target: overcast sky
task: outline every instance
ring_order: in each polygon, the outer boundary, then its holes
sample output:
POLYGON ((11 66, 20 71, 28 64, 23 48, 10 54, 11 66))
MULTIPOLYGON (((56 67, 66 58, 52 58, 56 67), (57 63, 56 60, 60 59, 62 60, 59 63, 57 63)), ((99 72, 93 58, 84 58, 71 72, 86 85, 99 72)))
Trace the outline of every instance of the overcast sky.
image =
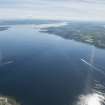
POLYGON ((0 19, 54 19, 57 20, 55 19, 65 20, 63 19, 70 20, 92 20, 105 21, 105 0, 0 0, 0 19))

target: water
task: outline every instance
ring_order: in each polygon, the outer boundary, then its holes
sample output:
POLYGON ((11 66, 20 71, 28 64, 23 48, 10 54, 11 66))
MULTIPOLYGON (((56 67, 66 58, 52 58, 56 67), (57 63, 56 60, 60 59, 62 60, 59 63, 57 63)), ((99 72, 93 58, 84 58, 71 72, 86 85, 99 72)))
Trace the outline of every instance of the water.
POLYGON ((105 76, 101 73, 100 73, 95 70, 90 70, 93 69, 89 66, 85 64, 80 60, 85 58, 86 61, 90 63, 104 72, 105 70, 105 50, 96 48, 94 48, 95 52, 93 59, 91 61, 92 50, 93 46, 71 40, 67 40, 55 35, 52 35, 38 32, 38 30, 33 27, 29 26, 24 27, 10 26, 12 27, 8 29, 10 30, 2 31, 0 33, 0 94, 1 94, 14 97, 20 102, 24 105, 85 105, 96 105, 101 105, 102 102, 103 104, 105 88, 104 90, 105 82, 105 76), (94 104, 94 99, 96 103, 94 104))

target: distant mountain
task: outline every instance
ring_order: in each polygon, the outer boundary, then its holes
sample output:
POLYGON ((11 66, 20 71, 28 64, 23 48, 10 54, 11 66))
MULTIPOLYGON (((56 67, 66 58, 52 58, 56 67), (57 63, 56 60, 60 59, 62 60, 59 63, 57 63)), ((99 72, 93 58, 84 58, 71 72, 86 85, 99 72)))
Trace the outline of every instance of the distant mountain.
POLYGON ((9 27, 0 27, 0 31, 8 30, 9 27))
POLYGON ((61 21, 50 20, 46 20, 34 19, 36 20, 32 19, 34 20, 25 19, 23 20, 0 20, 0 25, 15 25, 28 24, 46 24, 59 22, 61 21))

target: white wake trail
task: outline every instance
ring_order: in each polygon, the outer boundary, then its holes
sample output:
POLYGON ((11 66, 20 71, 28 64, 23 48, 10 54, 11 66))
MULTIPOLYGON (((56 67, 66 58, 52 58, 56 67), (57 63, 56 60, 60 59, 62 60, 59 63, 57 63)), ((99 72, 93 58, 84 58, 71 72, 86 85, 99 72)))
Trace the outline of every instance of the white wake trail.
POLYGON ((93 69, 90 70, 94 71, 94 70, 101 73, 101 74, 105 75, 105 72, 100 69, 96 67, 90 63, 83 59, 80 60, 87 65, 93 69))
POLYGON ((14 63, 15 62, 11 60, 3 62, 3 56, 1 52, 0 53, 0 67, 3 66, 14 63))

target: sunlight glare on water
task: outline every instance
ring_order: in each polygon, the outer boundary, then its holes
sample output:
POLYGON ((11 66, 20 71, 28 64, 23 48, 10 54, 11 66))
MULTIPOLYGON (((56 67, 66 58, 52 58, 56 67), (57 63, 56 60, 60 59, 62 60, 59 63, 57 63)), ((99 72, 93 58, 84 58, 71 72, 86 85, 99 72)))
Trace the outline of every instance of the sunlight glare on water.
MULTIPOLYGON (((105 105, 105 93, 102 91, 101 90, 105 89, 105 87, 101 84, 99 83, 102 81, 98 82, 100 81, 95 81, 97 82, 94 82, 95 86, 96 87, 90 88, 89 88, 91 91, 91 93, 83 94, 79 96, 77 103, 77 105, 105 105)), ((91 51, 90 62, 88 62, 83 59, 80 60, 91 68, 90 69, 90 70, 95 72, 98 71, 96 72, 102 75, 100 76, 104 76, 105 75, 104 71, 103 71, 100 69, 94 66, 95 54, 95 47, 93 46, 91 51)), ((90 80, 91 76, 92 76, 93 79, 93 75, 91 74, 90 73, 92 72, 89 72, 87 79, 88 80, 90 80)), ((87 81, 87 83, 89 85, 86 85, 91 87, 90 81, 89 84, 87 81)), ((94 81, 94 79, 92 80, 94 81)), ((88 89, 87 91, 89 91, 88 89)))
POLYGON ((78 97, 77 105, 105 105, 105 95, 104 91, 101 90, 105 89, 105 87, 101 84, 97 83, 99 84, 95 84, 95 87, 93 87, 91 93, 83 94, 78 97))
POLYGON ((105 97, 103 95, 95 93, 91 94, 85 95, 81 95, 79 98, 79 103, 78 101, 77 105, 101 105, 105 104, 104 101, 105 101, 105 97))

